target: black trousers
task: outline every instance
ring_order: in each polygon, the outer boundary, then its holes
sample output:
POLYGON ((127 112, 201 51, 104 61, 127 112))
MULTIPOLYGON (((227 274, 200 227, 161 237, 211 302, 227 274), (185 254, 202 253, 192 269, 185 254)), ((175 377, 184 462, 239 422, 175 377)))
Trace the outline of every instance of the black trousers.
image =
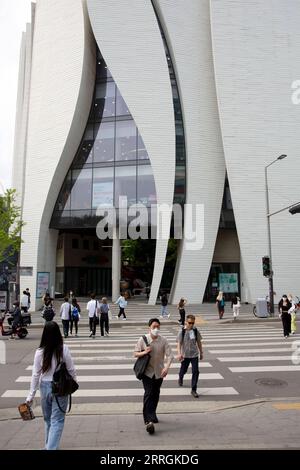
POLYGON ((89 323, 90 333, 91 331, 94 337, 96 334, 96 322, 95 317, 89 317, 89 323))
POLYGON ((124 308, 120 307, 119 308, 119 312, 118 316, 119 318, 122 314, 124 319, 125 317, 126 319, 126 317, 124 308))
POLYGON ((281 317, 283 326, 283 330, 284 336, 288 336, 291 332, 291 316, 289 313, 285 312, 283 312, 281 317))
POLYGON ((198 380, 199 376, 199 366, 198 361, 199 363, 199 358, 198 356, 194 358, 184 358, 182 362, 181 363, 181 367, 179 373, 179 380, 182 381, 185 374, 186 373, 190 363, 191 363, 192 367, 192 375, 191 386, 192 390, 196 391, 197 389, 198 380))
POLYGON ((184 325, 185 321, 185 309, 179 309, 180 319, 181 324, 184 325))
POLYGON ((62 320, 63 329, 64 337, 68 337, 69 331, 69 320, 62 320))
POLYGON ((71 319, 70 322, 70 334, 72 334, 73 328, 73 323, 75 327, 75 334, 79 333, 78 332, 78 323, 79 319, 71 319))
POLYGON ((144 395, 143 404, 144 402, 143 411, 143 415, 145 424, 154 420, 156 420, 156 411, 159 400, 160 390, 163 380, 162 378, 156 379, 155 377, 149 378, 148 376, 144 375, 142 379, 143 384, 144 388, 144 395))
POLYGON ((107 333, 109 333, 109 321, 108 314, 104 314, 102 313, 100 317, 100 322, 101 336, 104 336, 104 328, 107 333))

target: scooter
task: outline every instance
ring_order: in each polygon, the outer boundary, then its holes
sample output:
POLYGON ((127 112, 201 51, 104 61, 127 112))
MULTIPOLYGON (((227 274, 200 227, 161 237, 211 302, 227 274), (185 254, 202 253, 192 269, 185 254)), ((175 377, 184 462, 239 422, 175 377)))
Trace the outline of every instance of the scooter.
MULTIPOLYGON (((31 314, 27 312, 28 313, 21 312, 22 318, 22 326, 26 327, 32 323, 31 318, 31 314)), ((10 326, 12 325, 14 319, 13 314, 11 311, 8 311, 9 316, 7 317, 7 321, 10 326)))
POLYGON ((2 317, 1 315, 0 322, 0 327, 1 335, 4 336, 11 336, 14 334, 16 334, 20 339, 24 339, 28 334, 28 330, 23 326, 22 325, 18 325, 14 330, 14 332, 12 328, 8 329, 10 330, 5 330, 3 325, 7 312, 7 310, 2 317))

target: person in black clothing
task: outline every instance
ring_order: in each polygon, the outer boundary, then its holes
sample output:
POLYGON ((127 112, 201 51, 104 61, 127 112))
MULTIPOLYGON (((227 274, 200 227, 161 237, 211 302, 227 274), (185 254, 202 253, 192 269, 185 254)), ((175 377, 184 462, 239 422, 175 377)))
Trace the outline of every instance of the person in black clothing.
POLYGON ((22 326, 22 316, 19 302, 16 302, 13 304, 15 308, 13 313, 12 332, 11 338, 15 337, 16 335, 16 331, 18 326, 22 326))
POLYGON ((290 333, 291 333, 291 316, 288 312, 289 310, 292 306, 291 302, 288 300, 287 295, 283 295, 278 305, 279 311, 283 326, 283 333, 285 338, 288 338, 290 333))

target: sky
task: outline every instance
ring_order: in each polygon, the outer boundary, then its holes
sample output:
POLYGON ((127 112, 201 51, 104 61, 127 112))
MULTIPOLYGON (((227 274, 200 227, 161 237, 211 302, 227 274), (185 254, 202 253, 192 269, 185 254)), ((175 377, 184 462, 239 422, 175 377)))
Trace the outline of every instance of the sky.
POLYGON ((1 72, 0 77, 0 193, 11 186, 13 146, 14 140, 15 112, 16 104, 20 46, 22 31, 25 31, 26 22, 30 22, 31 14, 31 0, 0 0, 0 68, 1 72))

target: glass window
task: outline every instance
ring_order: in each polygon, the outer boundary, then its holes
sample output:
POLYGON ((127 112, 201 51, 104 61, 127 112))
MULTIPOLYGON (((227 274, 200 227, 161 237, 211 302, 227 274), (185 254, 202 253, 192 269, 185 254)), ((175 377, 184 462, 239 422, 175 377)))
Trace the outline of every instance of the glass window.
POLYGON ((92 163, 92 152, 94 139, 93 124, 88 124, 88 125, 85 131, 84 136, 76 156, 73 163, 73 167, 83 166, 86 163, 92 163))
POLYGON ((71 193, 71 210, 87 209, 91 209, 91 200, 92 178, 92 169, 83 169, 79 170, 72 170, 72 181, 73 185, 71 193))
POLYGON ((137 202, 148 206, 156 203, 156 192, 154 179, 152 170, 151 165, 138 165, 137 188, 137 202))
POLYGON ((138 159, 141 160, 149 159, 148 153, 147 152, 142 138, 139 132, 138 133, 138 140, 137 147, 138 155, 138 159))
POLYGON ((97 74, 97 78, 101 79, 105 79, 111 77, 110 71, 109 70, 105 63, 104 59, 100 56, 97 57, 97 71, 96 69, 97 74))
POLYGON ((103 167, 105 168, 94 168, 93 175, 93 209, 97 209, 97 207, 113 207, 113 168, 103 167))
POLYGON ((70 210, 71 206, 71 189, 72 185, 71 176, 71 171, 69 171, 66 178, 64 182, 57 201, 55 209, 57 211, 70 210))
POLYGON ((119 197, 125 196, 127 197, 128 205, 136 204, 136 165, 131 165, 129 166, 123 166, 115 168, 115 207, 119 207, 119 197))
POLYGON ((114 159, 114 122, 104 122, 100 124, 96 124, 95 132, 94 153, 94 162, 98 162, 113 161, 114 159))
POLYGON ((175 197, 174 199, 176 203, 180 203, 184 202, 185 190, 185 167, 183 166, 176 166, 175 181, 175 197))
POLYGON ((95 119, 100 119, 103 117, 111 117, 115 116, 115 86, 114 82, 107 82, 105 83, 97 83, 96 88, 94 106, 95 108, 94 113, 95 119))
POLYGON ((119 161, 132 160, 136 160, 136 126, 133 120, 126 121, 116 121, 116 160, 119 161))
POLYGON ((119 89, 117 87, 116 102, 116 115, 118 116, 122 116, 124 115, 129 116, 130 114, 130 112, 125 102, 120 93, 119 89))

